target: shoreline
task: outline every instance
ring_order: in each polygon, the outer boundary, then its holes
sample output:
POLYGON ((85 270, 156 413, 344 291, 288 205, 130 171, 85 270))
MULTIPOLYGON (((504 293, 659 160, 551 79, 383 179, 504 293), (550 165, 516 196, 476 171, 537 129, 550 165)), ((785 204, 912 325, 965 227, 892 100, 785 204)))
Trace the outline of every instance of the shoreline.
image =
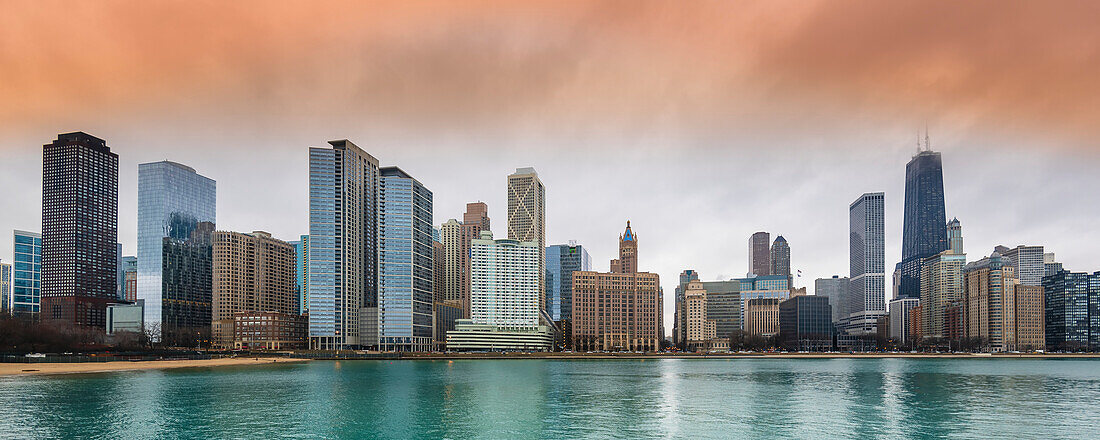
POLYGON ((13 376, 98 373, 143 370, 232 366, 269 365, 281 363, 308 362, 309 359, 249 356, 245 357, 193 360, 121 361, 99 362, 55 363, 0 363, 0 377, 13 376))

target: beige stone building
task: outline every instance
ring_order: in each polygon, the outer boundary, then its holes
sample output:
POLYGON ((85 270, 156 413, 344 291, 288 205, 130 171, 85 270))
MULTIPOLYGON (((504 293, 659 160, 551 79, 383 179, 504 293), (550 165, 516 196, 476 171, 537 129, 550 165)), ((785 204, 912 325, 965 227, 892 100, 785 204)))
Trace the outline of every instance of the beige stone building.
POLYGON ((963 270, 962 324, 964 337, 981 340, 993 352, 1012 351, 1027 351, 1045 348, 1044 310, 1043 289, 1039 286, 1021 285, 1014 266, 998 252, 994 252, 991 256, 966 265, 963 270))
POLYGON ((234 315, 243 312, 269 312, 292 316, 300 316, 300 306, 296 293, 296 254, 293 244, 273 238, 269 233, 257 231, 252 234, 217 230, 214 234, 213 253, 212 315, 212 335, 217 346, 234 347, 234 315))
MULTIPOLYGON (((507 214, 507 238, 524 242, 536 242, 539 246, 539 291, 544 293, 546 280, 545 271, 545 188, 533 167, 517 168, 515 172, 507 177, 507 214)), ((539 311, 545 310, 545 295, 539 295, 539 311)))
POLYGON ((443 239, 444 275, 442 280, 444 285, 443 301, 461 308, 463 313, 462 319, 470 319, 470 262, 469 258, 471 241, 479 238, 481 231, 490 231, 490 221, 486 204, 481 202, 467 204, 462 222, 452 219, 442 225, 441 234, 443 239))
POLYGON ((687 285, 684 296, 686 323, 686 350, 691 351, 704 349, 709 341, 717 337, 717 323, 713 320, 707 319, 707 292, 703 287, 703 283, 699 281, 691 281, 687 285))
POLYGON ((637 268, 637 241, 628 224, 625 234, 620 237, 620 249, 619 258, 611 261, 612 272, 578 271, 573 273, 573 299, 572 332, 574 350, 635 351, 655 351, 660 349, 663 336, 663 321, 662 298, 658 274, 642 272, 626 272, 627 268, 637 268))
POLYGON ((746 300, 745 311, 745 332, 750 335, 769 337, 779 333, 779 304, 781 300, 778 298, 753 298, 746 300))

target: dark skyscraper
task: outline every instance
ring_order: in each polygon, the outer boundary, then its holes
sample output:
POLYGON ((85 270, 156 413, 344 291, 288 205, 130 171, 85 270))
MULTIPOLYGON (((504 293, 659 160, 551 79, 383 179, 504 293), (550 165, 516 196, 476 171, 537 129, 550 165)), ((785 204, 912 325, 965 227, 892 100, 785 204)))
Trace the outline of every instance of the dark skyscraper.
POLYGON ((770 275, 771 266, 770 251, 770 234, 767 232, 756 232, 750 237, 749 244, 749 269, 750 273, 760 276, 770 275))
POLYGON ((790 248, 785 238, 781 236, 777 236, 771 247, 770 253, 771 265, 770 274, 784 276, 791 279, 790 260, 790 248))
POLYGON ((75 325, 105 327, 107 302, 117 301, 117 232, 118 156, 111 152, 104 140, 81 132, 60 135, 43 149, 42 260, 41 318, 75 325))
POLYGON ((901 298, 920 298, 920 271, 922 259, 936 255, 948 248, 942 169, 940 153, 931 151, 926 134, 924 150, 918 152, 906 166, 906 175, 904 209, 902 255, 902 259, 899 264, 900 280, 897 296, 901 298))

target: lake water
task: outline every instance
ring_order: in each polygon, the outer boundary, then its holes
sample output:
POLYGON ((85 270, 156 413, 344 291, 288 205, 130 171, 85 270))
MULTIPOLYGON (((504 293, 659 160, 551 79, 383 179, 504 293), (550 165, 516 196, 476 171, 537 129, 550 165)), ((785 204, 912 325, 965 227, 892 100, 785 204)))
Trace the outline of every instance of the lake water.
POLYGON ((477 438, 495 439, 650 438, 716 439, 739 438, 1011 438, 1100 438, 1100 360, 939 359, 703 360, 588 360, 320 361, 298 364, 0 378, 0 437, 31 438, 477 438))

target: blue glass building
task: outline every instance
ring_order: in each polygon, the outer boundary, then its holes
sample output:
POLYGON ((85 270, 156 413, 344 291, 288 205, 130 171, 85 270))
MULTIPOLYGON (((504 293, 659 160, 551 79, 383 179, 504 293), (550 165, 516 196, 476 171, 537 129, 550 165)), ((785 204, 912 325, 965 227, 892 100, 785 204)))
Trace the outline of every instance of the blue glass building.
POLYGON ((580 245, 572 243, 563 245, 553 245, 546 248, 546 298, 547 310, 553 321, 560 321, 572 318, 572 273, 576 271, 591 271, 592 267, 589 253, 580 245))
POLYGON ((331 148, 309 147, 310 206, 308 298, 310 348, 324 350, 355 348, 377 344, 377 333, 360 341, 360 334, 364 326, 369 332, 372 318, 360 323, 360 313, 377 313, 377 234, 378 160, 347 140, 329 141, 331 148))
MULTIPOLYGON (((177 322, 176 314, 194 315, 201 323, 203 310, 208 327, 210 317, 209 302, 211 282, 196 278, 201 275, 190 271, 190 267, 205 273, 212 273, 212 268, 206 268, 212 261, 209 236, 216 222, 216 183, 187 166, 168 161, 139 164, 138 170, 138 240, 137 245, 138 275, 138 298, 144 300, 145 325, 163 337, 169 326, 164 321, 177 322), (173 279, 168 279, 164 272, 170 272, 173 279), (170 289, 172 298, 165 294, 170 289), (203 246, 195 250, 191 246, 203 246)), ((201 324, 183 322, 188 327, 201 324)), ((183 321, 192 321, 192 316, 188 316, 183 321)))
POLYGON ((906 170, 902 247, 902 258, 897 268, 900 273, 897 296, 901 298, 919 298, 921 263, 924 258, 934 256, 947 249, 949 245, 947 237, 942 166, 940 153, 926 150, 915 155, 907 165, 906 170))
POLYGON ((37 233, 18 230, 14 230, 14 248, 12 278, 12 290, 11 301, 8 308, 14 316, 32 316, 40 312, 40 303, 41 254, 42 242, 41 235, 37 233))
POLYGON ((397 167, 380 168, 380 190, 378 214, 378 261, 379 267, 378 322, 379 348, 385 351, 431 351, 433 347, 433 269, 432 222, 433 208, 432 193, 418 181, 397 167))
POLYGON ((1045 336, 1048 349, 1059 351, 1100 351, 1100 273, 1071 272, 1064 270, 1042 278, 1045 301, 1045 336))

